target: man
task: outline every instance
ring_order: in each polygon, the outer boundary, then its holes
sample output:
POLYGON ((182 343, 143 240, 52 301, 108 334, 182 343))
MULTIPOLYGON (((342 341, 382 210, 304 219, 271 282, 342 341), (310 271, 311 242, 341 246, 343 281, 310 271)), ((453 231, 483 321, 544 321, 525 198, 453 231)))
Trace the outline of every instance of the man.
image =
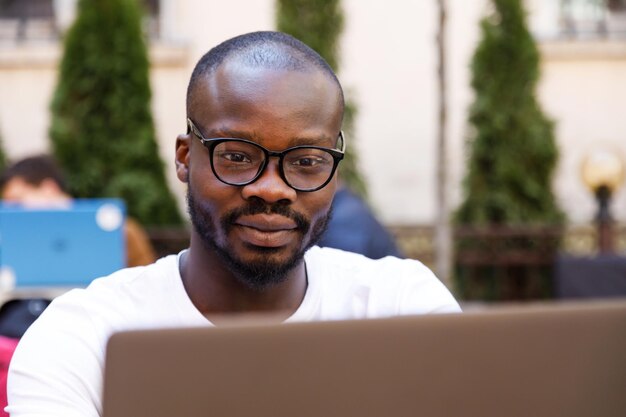
POLYGON ((145 267, 123 270, 92 283, 86 290, 75 290, 55 300, 25 335, 11 363, 9 382, 9 410, 12 416, 96 416, 100 413, 104 348, 110 334, 118 330, 175 326, 208 326, 220 323, 221 315, 248 312, 268 312, 286 321, 362 318, 418 313, 460 311, 457 302, 428 269, 416 261, 391 258, 375 261, 356 254, 313 246, 327 226, 332 198, 336 187, 336 166, 342 158, 345 144, 341 129, 344 102, 341 87, 333 72, 317 53, 288 35, 274 32, 256 32, 231 39, 210 50, 196 65, 189 84, 187 98, 188 132, 176 139, 176 167, 178 179, 188 184, 188 208, 193 226, 189 249, 145 267))
MULTIPOLYGON (((72 198, 67 187, 64 174, 54 159, 46 154, 28 157, 20 160, 7 167, 0 177, 0 198, 5 202, 18 203, 27 208, 45 208, 64 207, 70 204, 72 198)), ((126 266, 138 266, 147 265, 155 261, 156 257, 154 250, 147 234, 136 220, 128 218, 124 226, 126 246, 126 266)))

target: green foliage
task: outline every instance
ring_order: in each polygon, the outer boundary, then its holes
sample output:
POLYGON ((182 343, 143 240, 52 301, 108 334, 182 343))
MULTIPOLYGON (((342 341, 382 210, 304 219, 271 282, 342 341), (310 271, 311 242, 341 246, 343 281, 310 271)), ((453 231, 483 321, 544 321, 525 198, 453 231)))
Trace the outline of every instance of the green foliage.
POLYGON ((302 41, 320 54, 336 72, 338 68, 338 46, 340 35, 343 29, 344 22, 343 15, 340 5, 340 0, 278 0, 276 21, 278 30, 289 34, 302 41))
POLYGON ((482 39, 475 52, 472 63, 472 86, 475 92, 475 100, 470 110, 469 122, 474 129, 468 142, 469 160, 468 171, 464 183, 465 198, 456 215, 457 223, 477 225, 545 223, 559 223, 562 219, 562 214, 556 204, 551 188, 551 179, 558 155, 554 137, 554 124, 543 113, 535 96, 535 89, 539 76, 539 53, 526 25, 526 17, 521 0, 493 0, 494 12, 482 21, 482 39))
POLYGON ((78 17, 66 36, 64 54, 60 68, 60 75, 52 104, 52 122, 50 133, 55 155, 68 174, 68 183, 73 194, 78 197, 121 197, 126 201, 130 215, 147 225, 179 224, 181 220, 175 201, 167 186, 162 162, 159 158, 150 106, 151 94, 148 77, 149 65, 141 25, 141 12, 137 0, 80 0, 78 7, 78 17))
POLYGON ((0 134, 0 172, 4 171, 4 170, 7 166, 7 159, 4 149, 2 137, 0 134))
POLYGON ((560 223, 563 216, 556 204, 551 188, 551 179, 558 155, 554 137, 554 123, 544 115, 536 98, 535 91, 539 75, 539 52, 527 28, 522 0, 493 0, 493 13, 481 22, 482 38, 472 60, 472 84, 475 94, 475 100, 470 109, 469 121, 473 129, 467 145, 469 154, 468 169, 464 183, 465 199, 456 214, 457 223, 471 226, 457 229, 464 232, 456 239, 456 257, 455 280, 457 296, 464 299, 510 300, 547 298, 551 296, 552 274, 550 263, 559 245, 560 235, 557 226, 553 234, 539 228, 560 223), (545 259, 546 263, 541 265, 530 263, 534 259, 545 259))
POLYGON ((346 103, 343 124, 343 128, 347 144, 345 156, 339 167, 340 176, 350 189, 355 192, 363 198, 367 198, 367 185, 358 167, 358 158, 355 152, 355 135, 354 122, 356 117, 357 111, 356 105, 353 101, 347 100, 346 103))
MULTIPOLYGON (((339 65, 338 50, 339 39, 344 25, 343 13, 340 6, 340 0, 277 0, 277 12, 276 21, 278 30, 289 34, 302 41, 320 54, 337 73, 339 65)), ((356 104, 347 97, 344 117, 343 128, 347 143, 346 155, 340 166, 340 175, 350 188, 362 196, 366 196, 366 185, 358 168, 358 159, 354 151, 355 132, 354 127, 354 122, 357 112, 356 104)))

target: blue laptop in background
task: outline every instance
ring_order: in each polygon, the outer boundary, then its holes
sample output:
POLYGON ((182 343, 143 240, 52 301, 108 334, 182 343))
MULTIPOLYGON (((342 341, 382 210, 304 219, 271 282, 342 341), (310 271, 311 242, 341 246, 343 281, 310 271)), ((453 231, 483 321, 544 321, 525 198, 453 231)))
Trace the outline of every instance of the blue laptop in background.
POLYGON ((86 286, 95 278, 109 274, 125 266, 125 239, 124 235, 125 209, 124 201, 117 199, 78 199, 61 208, 32 209, 13 204, 0 204, 0 291, 82 287, 86 286))

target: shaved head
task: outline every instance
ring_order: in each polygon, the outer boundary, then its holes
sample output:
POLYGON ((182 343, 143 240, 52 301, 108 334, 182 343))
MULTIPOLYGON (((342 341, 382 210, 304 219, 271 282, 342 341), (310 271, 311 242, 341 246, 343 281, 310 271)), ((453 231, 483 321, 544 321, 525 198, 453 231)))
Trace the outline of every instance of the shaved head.
POLYGON ((260 31, 237 36, 222 43, 213 48, 202 57, 196 65, 191 76, 187 91, 187 113, 195 99, 194 94, 200 82, 207 79, 209 75, 213 74, 220 65, 227 61, 251 68, 260 68, 281 71, 294 71, 303 72, 320 71, 336 84, 338 89, 342 107, 343 109, 343 92, 340 84, 334 72, 323 58, 315 51, 294 37, 280 32, 260 31))

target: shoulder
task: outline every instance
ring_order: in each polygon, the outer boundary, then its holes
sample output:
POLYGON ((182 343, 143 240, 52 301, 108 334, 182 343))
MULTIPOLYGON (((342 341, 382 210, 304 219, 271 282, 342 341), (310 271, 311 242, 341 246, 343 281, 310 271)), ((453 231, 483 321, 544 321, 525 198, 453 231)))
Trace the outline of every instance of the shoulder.
POLYGON ((68 304, 80 304, 88 310, 95 311, 100 307, 107 309, 112 309, 111 303, 115 303, 119 307, 123 307, 126 302, 136 304, 155 297, 167 290, 168 283, 178 276, 177 263, 175 254, 160 259, 153 264, 122 269, 107 276, 95 279, 87 288, 73 290, 62 296, 55 299, 51 306, 55 304, 63 305, 68 304))
POLYGON ((147 233, 137 221, 130 217, 126 219, 125 228, 125 233, 127 249, 127 262, 129 266, 148 265, 156 261, 156 255, 147 233))
POLYGON ((87 288, 72 290, 54 299, 33 326, 36 330, 43 325, 48 329, 54 328, 58 325, 71 331, 81 326, 93 327, 91 331, 96 333, 102 338, 108 337, 109 332, 122 329, 136 320, 137 312, 148 304, 166 297, 170 290, 177 282, 176 277, 178 276, 176 256, 172 255, 161 259, 151 265, 123 269, 115 272, 108 276, 95 279, 87 288))
POLYGON ((167 281, 175 281, 172 270, 177 271, 175 255, 162 259, 149 266, 124 269, 105 277, 96 279, 86 289, 76 289, 56 298, 26 332, 20 341, 10 365, 8 390, 11 414, 21 414, 35 406, 50 411, 51 415, 71 415, 98 416, 101 405, 99 394, 102 388, 101 374, 105 353, 106 342, 112 332, 132 327, 142 327, 159 320, 158 311, 167 309, 168 304, 163 304, 157 300, 165 299, 167 295, 158 295, 169 292, 167 281))
POLYGON ((391 256, 374 260, 359 254, 338 249, 325 247, 313 247, 306 254, 307 267, 311 265, 318 269, 323 269, 325 273, 335 276, 342 276, 346 279, 366 281, 385 279, 389 281, 394 281, 406 279, 415 280, 431 280, 436 278, 428 268, 419 261, 411 259, 403 259, 391 256))
POLYGON ((413 314, 435 312, 449 312, 460 311, 458 304, 450 292, 433 273, 430 269, 417 260, 396 258, 391 256, 374 260, 361 255, 336 249, 314 247, 306 253, 306 260, 310 278, 318 281, 319 285, 327 291, 335 290, 353 293, 357 289, 363 294, 367 294, 368 302, 381 304, 393 314, 413 314))
POLYGON ((151 287, 151 293, 157 291, 168 282, 179 276, 178 267, 178 255, 169 255, 151 264, 144 266, 131 267, 119 270, 105 277, 95 279, 88 287, 83 290, 77 290, 77 292, 83 293, 85 297, 96 297, 101 294, 115 292, 135 292, 144 287, 151 287))

